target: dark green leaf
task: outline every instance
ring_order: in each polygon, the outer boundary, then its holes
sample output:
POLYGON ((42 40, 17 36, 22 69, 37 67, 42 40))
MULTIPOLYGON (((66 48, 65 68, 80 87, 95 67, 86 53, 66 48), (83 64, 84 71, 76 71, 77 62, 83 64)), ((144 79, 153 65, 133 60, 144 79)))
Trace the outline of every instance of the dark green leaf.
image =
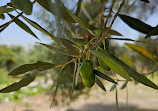
POLYGON ((132 28, 136 30, 145 34, 147 34, 151 31, 153 27, 149 26, 151 25, 146 24, 143 22, 135 18, 125 15, 119 14, 119 17, 127 24, 132 28))
POLYGON ((30 1, 31 0, 11 0, 13 1, 13 5, 18 9, 19 9, 23 12, 28 15, 31 15, 32 11, 33 5, 30 1))
POLYGON ((0 14, 0 19, 4 20, 5 18, 4 14, 0 14))
POLYGON ((11 18, 14 19, 15 24, 16 23, 17 25, 30 34, 33 36, 38 39, 38 38, 31 30, 27 25, 17 18, 15 18, 13 15, 10 14, 8 14, 11 18), (15 19, 14 18, 15 18, 15 19))
POLYGON ((28 85, 35 80, 35 76, 28 76, 24 78, 18 82, 16 82, 0 90, 0 93, 7 93, 20 90, 21 88, 27 86, 28 85))
POLYGON ((106 38, 112 40, 117 40, 130 41, 138 42, 142 42, 144 41, 139 41, 127 38, 106 38))
POLYGON ((77 9, 75 13, 76 16, 78 16, 80 12, 81 8, 81 6, 82 0, 79 0, 77 5, 77 9))
POLYGON ((139 0, 146 3, 150 3, 149 0, 139 0))
POLYGON ((149 34, 148 32, 145 38, 148 38, 153 35, 158 35, 158 25, 155 27, 151 29, 153 30, 149 31, 149 34))
POLYGON ((115 84, 116 84, 118 83, 113 80, 113 79, 99 71, 95 70, 94 71, 93 73, 98 76, 106 80, 115 84))
POLYGON ((7 13, 13 11, 15 9, 12 8, 0 7, 0 14, 7 13))
POLYGON ((129 66, 119 59, 113 55, 111 54, 107 51, 105 51, 100 48, 101 51, 98 52, 94 50, 90 52, 92 53, 92 54, 96 56, 100 59, 101 59, 113 70, 118 74, 127 79, 127 80, 131 80, 130 79, 129 77, 133 77, 132 78, 140 83, 141 83, 152 88, 157 89, 158 89, 158 86, 151 81, 147 78, 137 72, 133 69, 129 67, 129 66))
POLYGON ((106 91, 106 89, 100 79, 96 77, 96 79, 95 79, 97 84, 102 90, 106 91))
POLYGON ((50 0, 36 0, 41 6, 51 13, 66 20, 73 23, 76 23, 76 21, 66 12, 64 8, 51 2, 50 0))
POLYGON ((57 38, 51 34, 43 28, 38 24, 35 22, 29 19, 22 15, 21 17, 24 19, 31 25, 38 30, 42 32, 51 37, 52 40, 57 41, 57 38))
POLYGON ((19 75, 25 73, 29 71, 37 70, 38 71, 42 71, 50 69, 56 66, 54 64, 45 62, 37 61, 36 63, 30 64, 25 64, 20 66, 16 68, 8 74, 12 76, 19 75))

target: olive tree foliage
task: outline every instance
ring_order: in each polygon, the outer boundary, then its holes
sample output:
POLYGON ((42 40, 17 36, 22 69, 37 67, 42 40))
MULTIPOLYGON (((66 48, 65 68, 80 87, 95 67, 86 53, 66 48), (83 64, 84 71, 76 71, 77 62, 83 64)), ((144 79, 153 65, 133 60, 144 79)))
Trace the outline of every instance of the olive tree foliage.
MULTIPOLYGON (((131 60, 127 57, 123 57, 121 59, 112 53, 109 46, 109 41, 116 40, 121 40, 139 42, 143 42, 145 38, 147 41, 151 36, 158 35, 158 26, 153 27, 141 21, 140 19, 132 17, 128 15, 123 14, 119 13, 130 0, 87 0, 87 4, 84 5, 89 5, 92 1, 94 6, 87 9, 82 5, 86 1, 79 0, 77 3, 77 8, 72 8, 67 5, 64 1, 56 0, 53 1, 49 0, 36 0, 32 2, 29 0, 12 0, 4 6, 0 7, 0 13, 3 17, 4 13, 8 14, 11 20, 5 23, 0 25, 0 32, 4 31, 12 22, 15 22, 17 25, 37 39, 39 39, 37 35, 22 21, 18 18, 21 17, 25 21, 38 30, 50 37, 54 41, 54 45, 50 45, 39 42, 38 44, 44 47, 66 56, 70 57, 67 62, 60 64, 48 62, 43 61, 39 60, 37 62, 25 64, 18 67, 11 71, 8 75, 14 77, 16 77, 23 74, 24 78, 19 81, 8 86, 0 90, 0 93, 6 93, 18 90, 34 81, 38 73, 30 73, 35 70, 39 72, 54 68, 59 68, 59 73, 57 79, 56 87, 54 93, 53 100, 54 102, 58 88, 62 82, 60 80, 63 75, 63 73, 71 63, 73 69, 72 73, 73 77, 71 94, 73 94, 73 91, 77 85, 80 76, 84 85, 89 88, 93 87, 95 82, 102 90, 107 91, 104 85, 100 79, 101 78, 114 84, 111 90, 116 89, 116 103, 118 103, 117 98, 117 86, 120 81, 124 81, 124 85, 122 88, 126 87, 128 82, 137 81, 137 82, 154 89, 158 91, 158 86, 144 75, 137 72, 136 68, 131 60), (37 3, 46 11, 55 16, 55 20, 56 28, 55 27, 53 33, 51 33, 44 28, 35 21, 33 21, 25 15, 32 15, 32 9, 35 3, 37 3), (133 40, 132 38, 118 37, 123 35, 112 28, 112 27, 117 17, 119 17, 130 27, 145 35, 143 40, 139 41, 133 40), (106 72, 114 72, 111 74, 116 76, 111 76, 106 72), (18 15, 10 14, 15 11, 18 15), (98 10, 93 11, 94 7, 98 10), (115 34, 115 38, 111 36, 115 34)), ((139 53, 151 61, 157 66, 158 62, 154 55, 142 46, 135 44, 125 43, 126 46, 139 53)), ((139 4, 146 4, 150 5, 150 0, 137 0, 134 2, 139 2, 139 4)))

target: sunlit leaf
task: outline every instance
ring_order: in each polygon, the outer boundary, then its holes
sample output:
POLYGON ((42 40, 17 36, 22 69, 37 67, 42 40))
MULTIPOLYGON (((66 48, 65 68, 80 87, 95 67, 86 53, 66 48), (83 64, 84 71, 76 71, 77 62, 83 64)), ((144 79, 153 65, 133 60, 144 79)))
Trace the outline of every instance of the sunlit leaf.
POLYGON ((23 12, 28 15, 31 15, 32 11, 33 4, 29 1, 31 0, 12 0, 13 5, 17 8, 21 10, 23 12))
POLYGON ((130 41, 138 42, 142 42, 144 41, 139 41, 127 38, 106 38, 112 40, 117 40, 130 41))
POLYGON ((38 38, 26 24, 21 21, 21 20, 18 19, 18 18, 15 18, 13 15, 10 14, 8 14, 11 18, 14 19, 15 24, 16 23, 17 25, 30 34, 33 36, 38 39, 38 38), (14 18, 15 18, 15 19, 14 18))
POLYGON ((42 32, 51 37, 52 40, 57 41, 57 38, 51 34, 43 28, 38 24, 35 22, 29 19, 22 15, 21 17, 24 19, 31 25, 38 30, 42 32))
POLYGON ((20 66, 16 68, 8 74, 12 76, 13 76, 25 73, 31 71, 35 70, 40 71, 42 71, 50 69, 56 66, 57 65, 55 65, 51 63, 38 61, 36 63, 30 64, 25 64, 20 66))
POLYGON ((103 52, 101 48, 101 51, 99 51, 91 50, 91 53, 96 56, 97 56, 97 58, 101 60, 110 68, 118 74, 124 78, 128 80, 132 80, 131 79, 129 75, 128 71, 124 70, 126 69, 120 64, 123 64, 122 60, 121 62, 120 60, 109 53, 107 51, 103 52))
POLYGON ((142 47, 135 44, 132 44, 126 43, 124 44, 133 50, 139 53, 150 60, 154 62, 158 65, 158 61, 156 60, 152 54, 153 53, 151 53, 142 47))
POLYGON ((12 8, 0 7, 0 14, 7 13, 13 11, 15 9, 12 8))
POLYGON ((118 83, 113 80, 113 79, 99 71, 96 70, 95 69, 93 73, 102 78, 106 80, 115 84, 116 84, 118 83))
POLYGON ((103 90, 106 91, 106 89, 100 79, 96 77, 95 82, 96 80, 97 85, 103 90))
POLYGON ((153 27, 152 27, 149 25, 135 18, 125 15, 119 14, 119 17, 127 24, 132 28, 136 30, 145 34, 147 34, 151 31, 153 27))
POLYGON ((21 88, 27 86, 28 85, 35 80, 35 76, 28 76, 24 78, 18 82, 16 82, 0 90, 0 93, 7 93, 20 90, 21 88))
POLYGON ((111 54, 107 51, 105 51, 101 49, 102 51, 102 52, 100 51, 98 52, 94 50, 91 50, 91 53, 96 56, 100 59, 101 59, 114 71, 121 76, 127 80, 131 80, 130 77, 132 77, 132 78, 140 83, 141 83, 152 88, 157 89, 158 89, 158 86, 155 84, 150 80, 144 76, 140 74, 133 69, 131 68, 122 61, 113 55, 111 54))
POLYGON ((126 56, 123 56, 122 59, 125 63, 131 67, 131 68, 136 69, 134 64, 133 61, 126 56))

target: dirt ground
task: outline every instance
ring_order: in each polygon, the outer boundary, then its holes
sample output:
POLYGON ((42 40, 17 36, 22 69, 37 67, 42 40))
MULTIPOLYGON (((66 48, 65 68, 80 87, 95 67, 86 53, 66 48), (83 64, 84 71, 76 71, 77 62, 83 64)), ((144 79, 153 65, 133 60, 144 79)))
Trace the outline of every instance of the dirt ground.
MULTIPOLYGON (((96 84, 94 88, 92 88, 90 93, 87 97, 87 95, 83 95, 79 96, 76 100, 72 102, 68 105, 61 105, 54 107, 50 109, 51 100, 49 95, 44 94, 40 94, 30 97, 26 98, 25 97, 23 101, 24 103, 9 102, 5 102, 1 104, 0 105, 0 111, 115 111, 115 91, 109 92, 110 91, 105 92, 98 88, 95 88, 97 87, 96 84)), ((135 86, 131 84, 129 84, 128 87, 128 111, 158 111, 158 91, 144 86, 143 85, 139 85, 135 86)), ((118 90, 119 110, 120 111, 126 111, 126 89, 122 90, 118 90)), ((107 90, 109 90, 110 86, 111 85, 107 86, 107 90)))

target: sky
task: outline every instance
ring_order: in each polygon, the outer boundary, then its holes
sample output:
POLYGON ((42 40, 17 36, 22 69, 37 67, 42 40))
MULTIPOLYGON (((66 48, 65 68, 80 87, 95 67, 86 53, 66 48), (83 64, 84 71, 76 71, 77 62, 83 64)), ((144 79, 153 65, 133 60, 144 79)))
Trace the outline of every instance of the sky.
MULTIPOLYGON (((24 46, 25 49, 30 49, 35 43, 36 42, 41 42, 26 32, 24 31, 14 23, 11 23, 4 31, 0 33, 0 45, 4 44, 9 46, 16 45, 24 46)), ((138 39, 139 33, 136 31, 132 29, 128 26, 122 21, 118 18, 117 18, 112 28, 115 29, 123 35, 123 37, 134 39, 138 39)), ((158 13, 155 13, 147 19, 146 23, 151 25, 152 26, 156 26, 158 23, 158 13)), ((31 27, 32 31, 41 39, 43 43, 49 43, 50 41, 50 39, 44 35, 42 33, 31 27)), ((36 21, 38 24, 38 21, 36 17, 34 15, 35 15, 34 13, 38 11, 37 5, 35 5, 33 9, 33 15, 29 16, 26 17, 28 17, 32 20, 36 21)), ((10 20, 11 19, 7 16, 5 20, 1 20, 0 18, 0 25, 10 20)), ((0 0, 0 6, 1 6, 5 5, 8 0, 0 0)), ((122 44, 125 42, 121 42, 119 41, 120 44, 122 44)), ((30 25, 25 22, 26 24, 30 26, 30 25)), ((14 14, 13 12, 12 14, 14 14)))

